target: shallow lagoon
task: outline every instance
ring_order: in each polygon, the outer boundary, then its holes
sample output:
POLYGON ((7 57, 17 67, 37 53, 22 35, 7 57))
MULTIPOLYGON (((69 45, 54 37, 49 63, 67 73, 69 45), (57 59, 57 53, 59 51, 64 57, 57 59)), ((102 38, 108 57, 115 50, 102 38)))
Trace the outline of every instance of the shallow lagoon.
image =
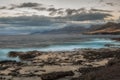
POLYGON ((8 48, 4 49, 0 49, 0 60, 15 60, 18 58, 13 58, 15 59, 7 57, 8 52, 13 51, 25 51, 23 52, 36 50, 41 51, 68 51, 80 48, 80 49, 85 48, 97 48, 95 49, 104 48, 108 48, 104 45, 109 44, 120 45, 120 42, 115 41, 115 40, 106 39, 102 39, 96 38, 98 39, 93 39, 82 41, 76 41, 78 42, 75 41, 71 42, 67 42, 58 44, 54 44, 49 46, 42 47, 38 48, 40 47, 34 48, 19 48, 15 49, 14 47, 14 49, 8 48))

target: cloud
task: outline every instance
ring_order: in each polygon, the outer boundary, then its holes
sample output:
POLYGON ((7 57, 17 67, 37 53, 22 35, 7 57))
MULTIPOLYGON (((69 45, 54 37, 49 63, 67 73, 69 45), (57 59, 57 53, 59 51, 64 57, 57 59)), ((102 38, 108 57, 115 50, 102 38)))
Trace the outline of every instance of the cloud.
POLYGON ((13 10, 17 12, 19 12, 15 14, 17 15, 18 14, 18 16, 24 15, 28 15, 28 14, 23 12, 23 11, 27 10, 25 11, 32 15, 33 13, 31 11, 33 11, 34 12, 35 10, 35 15, 40 15, 40 12, 42 16, 43 15, 41 11, 44 11, 43 14, 45 11, 46 15, 47 15, 55 17, 56 16, 70 16, 79 14, 89 12, 95 13, 98 12, 102 12, 100 13, 104 12, 109 13, 113 11, 108 10, 96 9, 92 8, 94 9, 87 10, 86 8, 73 9, 67 8, 56 8, 52 5, 46 5, 38 3, 27 2, 25 3, 21 3, 17 5, 16 4, 12 4, 8 6, 6 6, 0 7, 0 9, 4 10, 3 9, 13 10), (32 10, 30 11, 31 12, 27 11, 28 9, 29 7, 29 10, 32 10), (16 10, 17 7, 19 9, 16 10), (27 9, 23 9, 26 8, 27 8, 27 9), (20 11, 17 10, 19 10, 20 8, 20 11))
POLYGON ((36 8, 40 6, 42 6, 42 4, 35 3, 29 2, 27 3, 22 3, 18 5, 15 4, 11 4, 9 8, 7 9, 12 10, 18 8, 36 8))
POLYGON ((55 9, 53 5, 46 5, 38 3, 26 2, 27 3, 22 3, 17 5, 15 4, 11 4, 7 6, 1 6, 0 9, 7 9, 5 10, 9 9, 7 10, 13 10, 17 8, 21 9, 19 8, 25 8, 34 9, 40 11, 48 11, 52 13, 53 12, 57 11, 56 7, 55 9))
POLYGON ((55 8, 49 8, 46 10, 51 11, 57 11, 57 9, 55 8))
POLYGON ((108 17, 112 17, 112 15, 107 13, 103 13, 97 12, 98 13, 93 13, 87 12, 89 13, 80 13, 72 15, 67 15, 63 17, 58 16, 60 17, 53 17, 39 16, 35 15, 31 16, 25 16, 11 17, 6 17, 0 18, 0 23, 7 24, 19 25, 18 26, 20 25, 27 26, 48 26, 52 25, 56 23, 63 23, 69 21, 86 21, 91 20, 89 21, 98 20, 103 20, 108 17))
POLYGON ((64 12, 62 11, 58 11, 58 15, 64 15, 64 12))
POLYGON ((80 13, 82 14, 71 15, 73 16, 69 16, 63 17, 69 20, 77 21, 81 21, 94 20, 103 20, 108 17, 112 17, 112 15, 111 14, 103 13, 83 13, 85 14, 80 13))
MULTIPOLYGON (((71 24, 74 24, 70 22, 77 21, 81 21, 79 22, 85 21, 96 22, 96 20, 104 20, 104 18, 109 17, 113 16, 112 15, 103 13, 79 13, 81 14, 71 15, 67 16, 69 15, 67 15, 63 17, 51 17, 39 16, 35 15, 31 16, 26 16, 10 17, 6 17, 0 18, 0 34, 13 34, 11 35, 18 34, 30 34, 34 32, 40 32, 48 30, 56 29, 64 27, 66 27, 67 24, 73 25, 71 24)), ((79 25, 81 25, 80 23, 79 25)))
POLYGON ((41 6, 43 4, 34 3, 28 2, 30 3, 23 3, 17 6, 19 8, 30 7, 34 7, 41 6))
POLYGON ((5 8, 7 7, 4 6, 0 7, 0 9, 7 9, 5 8))
POLYGON ((105 3, 110 6, 114 6, 114 3, 105 3))
POLYGON ((99 2, 101 3, 105 1, 101 0, 99 2))
POLYGON ((39 11, 44 11, 48 9, 44 7, 34 7, 36 8, 32 8, 39 11))
POLYGON ((80 11, 79 10, 73 9, 66 9, 66 11, 67 15, 71 15, 76 14, 80 11))
POLYGON ((67 24, 66 23, 61 21, 57 21, 57 19, 55 19, 52 17, 38 16, 34 15, 32 16, 26 16, 12 17, 6 17, 0 18, 0 34, 21 34, 32 33, 38 31, 38 32, 47 30, 56 29, 61 27, 65 25, 63 24, 67 24), (14 33, 11 33, 12 32, 14 33))
POLYGON ((34 26, 39 25, 50 25, 55 23, 57 22, 53 22, 57 20, 56 19, 60 21, 62 20, 77 21, 95 20, 103 20, 108 17, 112 17, 112 15, 110 15, 110 12, 113 12, 109 10, 96 9, 92 8, 94 9, 87 10, 86 8, 73 9, 67 8, 56 8, 52 5, 46 5, 38 3, 26 2, 28 3, 22 3, 17 5, 13 4, 10 5, 10 7, 1 7, 1 9, 6 9, 6 8, 10 10, 17 8, 26 8, 33 9, 38 10, 38 11, 32 12, 33 11, 35 10, 31 10, 30 13, 28 10, 27 12, 28 9, 22 11, 21 9, 20 12, 17 10, 16 13, 12 13, 18 15, 19 17, 10 18, 12 17, 3 18, 5 19, 1 20, 0 18, 0 21, 5 22, 2 20, 6 20, 6 22, 8 18, 9 21, 7 21, 13 24, 33 26, 36 25, 34 26), (50 17, 36 16, 38 17, 34 16, 28 17, 28 14, 34 15, 38 14, 37 15, 41 13, 39 11, 44 11, 44 12, 50 16, 52 16, 50 17), (25 16, 20 16, 22 15, 27 15, 25 16), (59 17, 56 16, 61 16, 59 17), (54 17, 56 18, 51 18, 54 17), (15 23, 16 22, 18 23, 15 23))
POLYGON ((58 15, 62 16, 65 12, 63 8, 57 8, 59 9, 53 8, 48 8, 48 11, 50 11, 50 14, 48 15, 55 16, 53 15, 58 15))
POLYGON ((19 27, 19 25, 28 26, 48 26, 54 23, 52 20, 52 18, 41 16, 21 16, 17 17, 10 17, 0 18, 0 22, 6 24, 18 25, 19 27))
POLYGON ((89 10, 93 12, 95 11, 98 12, 114 12, 110 10, 108 10, 96 9, 92 8, 94 9, 89 10))

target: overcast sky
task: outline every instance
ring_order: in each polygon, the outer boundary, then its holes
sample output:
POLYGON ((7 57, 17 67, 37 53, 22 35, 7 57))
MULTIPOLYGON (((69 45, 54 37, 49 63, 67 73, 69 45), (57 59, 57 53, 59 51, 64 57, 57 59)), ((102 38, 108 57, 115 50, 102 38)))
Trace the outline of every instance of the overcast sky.
POLYGON ((53 7, 57 9, 60 8, 66 8, 66 9, 68 8, 73 9, 77 9, 84 8, 88 10, 93 8, 96 9, 109 10, 114 11, 110 13, 113 14, 115 18, 118 18, 120 14, 119 15, 120 11, 120 7, 119 9, 120 5, 120 0, 1 0, 0 3, 1 6, 0 7, 1 8, 0 12, 1 16, 12 16, 16 14, 19 15, 19 14, 23 14, 23 11, 25 15, 25 11, 27 15, 28 13, 33 15, 33 14, 37 15, 35 14, 44 15, 48 15, 47 12, 44 11, 40 12, 42 11, 38 11, 28 8, 30 9, 21 8, 23 9, 14 9, 8 10, 4 8, 6 7, 10 7, 8 8, 12 7, 11 4, 14 5, 19 5, 23 3, 29 3, 27 2, 35 3, 44 4, 44 6, 49 7, 51 4, 52 6, 53 7))
POLYGON ((64 7, 71 8, 75 8, 88 7, 86 8, 94 7, 98 8, 102 7, 100 8, 111 9, 119 9, 118 5, 119 6, 120 6, 119 2, 120 4, 120 0, 1 0, 0 3, 2 5, 13 4, 17 4, 25 2, 35 2, 44 4, 49 5, 53 5, 57 7, 64 7), (113 4, 108 4, 108 5, 105 3, 111 3, 113 4), (110 6, 111 5, 113 6, 110 6))
POLYGON ((83 25, 87 26, 90 24, 97 24, 112 21, 119 21, 120 23, 120 0, 0 0, 0 34, 27 34, 33 32, 47 30, 65 27, 69 27, 71 25, 78 26, 83 26, 83 25))

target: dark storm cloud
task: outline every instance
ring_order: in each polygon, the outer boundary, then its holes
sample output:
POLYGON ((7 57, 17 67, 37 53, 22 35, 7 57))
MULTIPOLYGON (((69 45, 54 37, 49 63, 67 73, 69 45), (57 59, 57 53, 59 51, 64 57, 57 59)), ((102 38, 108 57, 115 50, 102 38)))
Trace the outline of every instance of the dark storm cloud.
POLYGON ((49 15, 53 16, 57 14, 59 10, 60 9, 53 8, 49 8, 46 10, 50 12, 49 15))
POLYGON ((114 6, 114 3, 105 3, 110 6, 114 6))
POLYGON ((49 15, 52 16, 56 15, 58 13, 54 11, 52 12, 50 12, 49 15))
POLYGON ((34 3, 28 2, 30 3, 23 3, 17 6, 18 8, 31 7, 36 7, 41 5, 43 4, 34 3))
POLYGON ((58 11, 58 13, 56 14, 60 15, 64 15, 64 12, 62 11, 58 11))
MULTIPOLYGON (((22 3, 17 5, 15 4, 11 4, 8 6, 4 6, 0 7, 0 9, 5 9, 12 10, 18 8, 29 8, 34 9, 40 11, 57 11, 57 9, 53 8, 42 7, 44 6, 41 6, 45 4, 35 3, 29 2, 27 3, 22 3)), ((48 5, 49 7, 53 7, 53 5, 48 5)))
POLYGON ((68 16, 72 15, 77 14, 81 11, 83 10, 79 9, 72 9, 68 8, 68 9, 59 8, 59 9, 54 8, 50 8, 47 10, 51 12, 50 13, 49 15, 53 16, 57 14, 59 15, 63 15, 64 13, 68 16))
POLYGON ((7 7, 4 6, 0 7, 0 9, 7 9, 5 8, 7 7))
MULTIPOLYGON (((66 27, 66 24, 71 23, 70 21, 85 21, 90 20, 88 21, 94 22, 96 20, 104 20, 104 18, 112 16, 113 15, 101 13, 88 13, 84 14, 78 14, 69 16, 61 17, 53 17, 37 16, 26 16, 12 17, 8 17, 0 18, 0 24, 5 24, 1 26, 0 27, 2 29, 3 33, 6 32, 6 33, 8 32, 13 32, 14 35, 14 32, 18 32, 16 33, 19 34, 24 33, 24 34, 28 33, 26 34, 31 34, 42 31, 46 30, 57 29, 62 27, 66 27), (20 33, 18 33, 19 30, 20 33)), ((74 24, 73 26, 75 26, 74 24)), ((7 33, 9 34, 11 33, 7 33)))
POLYGON ((77 10, 81 11, 85 11, 87 9, 83 8, 81 8, 77 10))
POLYGON ((72 15, 79 14, 80 12, 84 12, 88 11, 84 8, 76 9, 72 9, 68 8, 68 9, 61 8, 55 9, 57 8, 50 8, 47 10, 51 12, 50 13, 49 15, 53 16, 57 14, 59 15, 63 15, 66 14, 66 16, 71 16, 72 15))
POLYGON ((114 12, 110 10, 105 10, 99 9, 93 9, 89 10, 92 11, 103 12, 114 12))
MULTIPOLYGON (((48 26, 56 23, 60 23, 62 21, 66 22, 67 21, 79 21, 94 20, 105 20, 103 19, 109 17, 113 16, 107 13, 102 13, 105 12, 113 12, 108 10, 95 9, 87 10, 84 8, 77 9, 73 9, 67 8, 69 9, 59 8, 54 8, 52 4, 52 8, 49 6, 45 7, 41 6, 45 4, 32 3, 28 2, 30 3, 22 3, 18 5, 12 4, 10 8, 6 7, 1 7, 1 9, 6 9, 6 8, 11 10, 17 8, 29 8, 34 9, 40 11, 46 11, 50 12, 49 15, 52 16, 57 15, 55 14, 60 15, 64 15, 64 17, 58 17, 52 18, 54 17, 37 16, 26 16, 12 17, 0 18, 0 22, 4 23, 5 24, 19 25, 30 26, 48 26)), ((22 14, 25 15, 27 14, 27 10, 25 13, 22 14)), ((20 14, 18 13, 17 13, 18 15, 20 14)))
POLYGON ((29 2, 27 3, 22 3, 18 5, 12 4, 11 3, 10 8, 7 9, 12 10, 16 8, 36 8, 42 5, 42 4, 35 3, 29 2))
POLYGON ((39 11, 44 11, 48 9, 44 7, 34 7, 36 8, 32 8, 39 11))
POLYGON ((8 6, 2 7, 0 8, 3 9, 7 9, 12 10, 18 8, 29 8, 34 9, 40 11, 47 11, 51 13, 48 15, 54 16, 56 14, 63 15, 63 13, 67 13, 65 14, 70 15, 76 14, 80 11, 86 10, 84 8, 76 9, 71 9, 67 8, 69 9, 59 8, 54 8, 54 5, 41 6, 45 4, 41 4, 28 2, 29 3, 22 3, 18 5, 14 4, 9 5, 9 8, 8 6), (64 10, 65 10, 65 11, 64 12, 64 10))
MULTIPOLYGON (((8 17, 0 18, 0 23, 7 24, 15 25, 20 26, 49 26, 53 24, 58 23, 58 22, 54 20, 54 19, 50 17, 41 16, 37 16, 33 15, 35 16, 26 16, 12 17, 8 17)), ((60 22, 59 21, 59 23, 60 23, 60 22)))
POLYGON ((1 9, 7 9, 12 10, 18 8, 27 8, 34 9, 40 11, 45 11, 49 12, 49 15, 52 16, 60 15, 61 16, 66 16, 64 15, 69 16, 76 15, 81 13, 92 12, 94 13, 99 12, 107 12, 108 13, 113 11, 108 10, 96 9, 92 9, 88 10, 85 8, 74 9, 66 8, 68 9, 64 8, 56 8, 52 5, 49 5, 45 6, 44 4, 36 3, 28 2, 26 3, 22 3, 17 5, 15 4, 11 4, 8 8, 7 6, 1 7, 0 8, 1 9))
POLYGON ((32 26, 49 26, 56 23, 62 23, 68 21, 84 21, 91 20, 89 21, 98 20, 104 20, 104 18, 111 17, 112 17, 112 15, 105 13, 81 13, 77 14, 68 16, 70 15, 68 15, 64 17, 52 17, 38 16, 33 16, 35 15, 31 16, 24 16, 14 17, 10 17, 0 18, 0 23, 9 24, 17 25, 32 26))
POLYGON ((51 11, 53 12, 54 10, 54 12, 58 10, 55 8, 49 8, 46 10, 51 11))
POLYGON ((104 20, 104 18, 111 17, 113 16, 111 14, 103 13, 85 13, 83 14, 78 14, 70 16, 66 16, 65 18, 69 20, 76 21, 81 21, 94 20, 104 20))
POLYGON ((66 9, 67 16, 68 15, 70 15, 77 14, 79 10, 73 9, 66 9))

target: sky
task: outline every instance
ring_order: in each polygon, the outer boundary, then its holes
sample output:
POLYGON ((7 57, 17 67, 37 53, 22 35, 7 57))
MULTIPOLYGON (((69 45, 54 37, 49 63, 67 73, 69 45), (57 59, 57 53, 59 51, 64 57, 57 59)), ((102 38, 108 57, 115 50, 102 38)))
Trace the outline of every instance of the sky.
MULTIPOLYGON (((22 6, 22 3, 34 3, 41 4, 45 7, 53 7, 57 9, 61 8, 72 9, 77 9, 84 8, 88 10, 95 8, 94 9, 108 10, 112 11, 114 11, 110 13, 114 15, 114 18, 118 18, 120 14, 119 15, 120 11, 120 7, 119 9, 120 5, 120 0, 1 0, 0 2, 1 8, 7 7, 11 8, 9 7, 13 7, 10 5, 15 5, 13 6, 17 5, 16 6, 21 4, 22 6)), ((1 9, 0 12, 1 16, 0 17, 3 16, 15 16, 15 14, 19 15, 24 13, 24 14, 28 15, 28 13, 32 15, 34 15, 32 14, 36 15, 34 14, 39 15, 37 14, 42 15, 47 15, 48 17, 48 13, 44 11, 41 12, 39 9, 39 11, 32 9, 34 7, 27 7, 29 8, 25 7, 26 8, 22 7, 22 9, 15 9, 11 10, 1 9)))
MULTIPOLYGON (((64 7, 69 8, 73 8, 88 7, 97 7, 102 6, 100 7, 104 6, 103 7, 105 6, 109 8, 110 8, 110 6, 106 6, 106 3, 113 3, 111 4, 113 5, 117 5, 115 6, 119 5, 120 0, 83 0, 85 1, 81 0, 2 0, 0 1, 1 5, 16 4, 27 2, 41 3, 44 4, 49 5, 53 5, 60 8, 62 7, 66 8, 64 7)), ((112 5, 110 4, 108 4, 110 5, 112 5)))
POLYGON ((85 25, 89 23, 90 24, 102 23, 112 21, 116 22, 120 22, 120 0, 1 0, 0 3, 0 34, 10 34, 8 33, 15 34, 16 32, 18 33, 25 34, 30 32, 47 30, 61 28, 71 25, 85 25))

